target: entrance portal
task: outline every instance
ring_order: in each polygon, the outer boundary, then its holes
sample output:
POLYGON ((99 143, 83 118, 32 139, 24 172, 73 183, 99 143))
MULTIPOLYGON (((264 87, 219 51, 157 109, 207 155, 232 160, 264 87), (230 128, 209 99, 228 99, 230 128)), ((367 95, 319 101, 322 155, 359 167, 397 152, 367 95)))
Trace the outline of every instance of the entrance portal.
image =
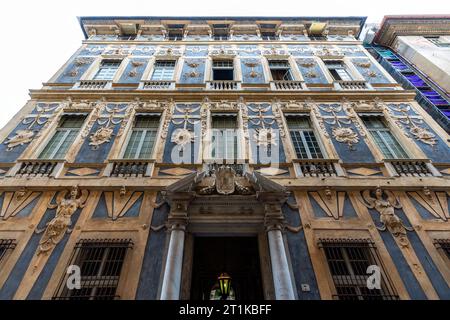
POLYGON ((219 295, 218 275, 225 272, 232 278, 231 283, 231 288, 230 299, 243 300, 252 300, 263 299, 263 291, 260 267, 260 260, 258 250, 258 242, 256 237, 194 237, 194 249, 193 270, 191 286, 191 300, 204 300, 217 299, 219 295))

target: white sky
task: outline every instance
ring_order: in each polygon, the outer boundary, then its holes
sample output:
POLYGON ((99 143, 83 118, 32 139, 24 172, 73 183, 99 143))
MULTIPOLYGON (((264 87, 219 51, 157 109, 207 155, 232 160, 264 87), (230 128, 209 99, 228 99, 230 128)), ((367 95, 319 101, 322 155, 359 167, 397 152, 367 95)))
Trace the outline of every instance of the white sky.
POLYGON ((44 0, 34 1, 14 0, 12 1, 2 1, 2 8, 0 14, 1 31, 3 32, 0 54, 0 68, 1 72, 0 83, 0 128, 4 126, 11 118, 29 100, 28 90, 41 88, 42 82, 46 82, 67 60, 81 44, 83 36, 76 17, 81 16, 195 16, 368 16, 368 22, 379 22, 384 15, 401 14, 450 14, 450 0, 342 0, 338 1, 328 0, 273 0, 229 0, 225 1, 203 0, 85 0, 67 1, 44 0))

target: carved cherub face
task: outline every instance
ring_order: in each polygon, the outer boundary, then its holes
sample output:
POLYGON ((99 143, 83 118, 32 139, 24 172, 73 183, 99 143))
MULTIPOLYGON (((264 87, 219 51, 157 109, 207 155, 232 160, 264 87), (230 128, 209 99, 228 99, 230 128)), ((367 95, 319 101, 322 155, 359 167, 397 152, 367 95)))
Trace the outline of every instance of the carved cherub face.
POLYGON ((383 192, 381 188, 377 188, 375 194, 377 198, 378 199, 382 199, 382 196, 383 192))

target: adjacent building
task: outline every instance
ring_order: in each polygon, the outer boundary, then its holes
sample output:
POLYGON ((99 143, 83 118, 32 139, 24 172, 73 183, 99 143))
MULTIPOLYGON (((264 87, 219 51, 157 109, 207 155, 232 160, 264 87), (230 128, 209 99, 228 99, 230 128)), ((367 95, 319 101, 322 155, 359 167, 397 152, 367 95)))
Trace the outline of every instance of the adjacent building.
MULTIPOLYGON (((0 299, 197 299, 296 299, 303 300, 330 299, 450 299, 450 267, 450 151, 447 133, 415 99, 416 91, 406 90, 366 49, 358 38, 366 17, 80 17, 79 21, 86 38, 72 57, 39 89, 30 91, 30 100, 0 132, 0 299)), ((445 81, 443 75, 434 81, 445 81)))
POLYGON ((408 89, 414 89, 417 93, 417 101, 448 133, 450 129, 450 15, 424 16, 407 16, 385 16, 368 47, 369 50, 394 78, 408 89))

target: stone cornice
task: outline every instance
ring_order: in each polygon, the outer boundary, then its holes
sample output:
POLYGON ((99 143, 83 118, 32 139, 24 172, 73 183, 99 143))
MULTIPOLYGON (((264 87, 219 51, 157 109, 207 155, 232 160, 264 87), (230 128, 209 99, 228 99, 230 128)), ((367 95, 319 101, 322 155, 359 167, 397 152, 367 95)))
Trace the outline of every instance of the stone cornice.
POLYGON ((441 35, 450 35, 450 15, 441 15, 419 16, 385 16, 373 41, 378 44, 390 47, 398 36, 421 36, 428 35, 426 36, 441 35))
POLYGON ((339 101, 344 97, 350 100, 363 100, 379 98, 385 101, 413 101, 416 93, 412 90, 360 91, 355 91, 351 92, 347 91, 310 91, 282 92, 270 91, 264 92, 248 89, 244 91, 217 92, 205 91, 185 91, 181 90, 171 91, 147 91, 129 90, 89 91, 85 90, 81 91, 71 90, 60 91, 50 90, 30 90, 30 95, 32 99, 43 100, 64 100, 69 96, 75 99, 100 99, 104 96, 107 100, 114 101, 132 101, 138 98, 142 101, 147 100, 164 100, 173 99, 176 101, 201 101, 206 97, 212 100, 231 99, 238 99, 241 97, 254 101, 269 101, 273 99, 281 99, 294 100, 296 99, 305 100, 309 98, 319 101, 339 101))

